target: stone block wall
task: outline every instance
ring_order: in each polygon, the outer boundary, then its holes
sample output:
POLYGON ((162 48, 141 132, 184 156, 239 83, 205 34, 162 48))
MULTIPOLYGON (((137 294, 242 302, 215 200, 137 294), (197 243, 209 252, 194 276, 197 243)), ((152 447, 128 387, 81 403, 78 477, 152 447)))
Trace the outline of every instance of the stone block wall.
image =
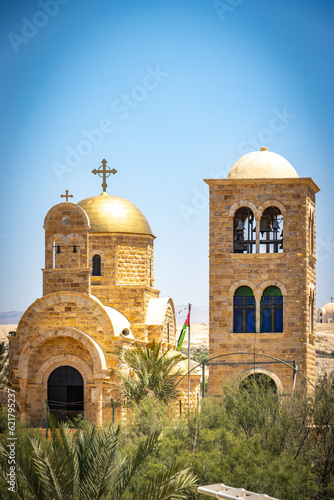
POLYGON ((154 281, 153 274, 154 265, 153 258, 153 236, 148 235, 105 233, 91 233, 89 236, 89 261, 91 266, 93 255, 101 255, 101 276, 92 277, 92 284, 100 284, 104 286, 125 285, 139 285, 152 286, 154 281))
POLYGON ((87 216, 81 208, 74 204, 66 202, 58 204, 51 208, 45 218, 44 224, 45 234, 45 269, 43 269, 43 295, 58 291, 71 290, 89 294, 90 288, 88 261, 88 235, 89 225, 87 216))
POLYGON ((91 288, 91 293, 95 296, 105 305, 116 309, 120 312, 130 321, 133 332, 141 331, 141 325, 145 325, 146 320, 146 316, 149 300, 152 298, 157 298, 159 295, 159 291, 146 286, 116 285, 111 287, 100 285, 93 285, 91 288))
POLYGON ((80 268, 62 269, 54 268, 56 269, 43 269, 43 295, 45 295, 60 291, 75 291, 89 295, 91 290, 90 285, 90 270, 86 269, 86 270, 80 268))
POLYGON ((145 322, 149 299, 159 297, 159 291, 153 288, 154 279, 153 274, 154 263, 153 258, 153 236, 147 235, 100 233, 91 233, 89 237, 89 260, 92 261, 92 257, 97 254, 101 256, 101 276, 91 276, 91 294, 95 296, 105 305, 116 309, 127 317, 131 324, 132 331, 138 335, 140 339, 145 340, 146 331, 145 322))
MULTIPOLYGON (((210 187, 210 248, 209 252, 210 266, 210 357, 221 354, 247 352, 256 352, 279 358, 289 363, 294 361, 303 374, 309 377, 311 381, 315 380, 315 357, 313 337, 309 333, 309 301, 310 287, 315 290, 315 255, 309 255, 310 227, 309 221, 310 205, 315 203, 315 193, 319 190, 311 179, 262 179, 206 180, 210 187), (263 211, 270 206, 277 206, 281 211, 284 222, 284 253, 233 253, 233 218, 236 210, 242 206, 251 207, 258 229, 263 211), (256 334, 233 333, 233 300, 235 291, 241 286, 249 286, 253 291, 256 303, 256 334), (265 288, 272 285, 277 286, 281 290, 283 297, 283 333, 260 333, 260 301, 265 288)), ((250 373, 253 364, 243 355, 234 354, 233 356, 216 360, 215 364, 210 366, 210 394, 220 394, 223 381, 250 373)), ((268 374, 275 379, 281 390, 288 391, 292 389, 292 371, 284 365, 277 365, 270 359, 257 360, 256 371, 268 374)), ((257 228, 257 250, 259 251, 259 232, 257 228)), ((301 378, 297 377, 297 384, 301 383, 301 378)))

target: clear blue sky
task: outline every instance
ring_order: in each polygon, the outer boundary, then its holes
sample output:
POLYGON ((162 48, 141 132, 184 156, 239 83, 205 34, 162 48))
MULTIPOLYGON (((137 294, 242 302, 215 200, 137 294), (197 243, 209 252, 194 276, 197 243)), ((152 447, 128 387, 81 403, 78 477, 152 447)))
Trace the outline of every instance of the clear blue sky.
POLYGON ((119 170, 108 186, 108 193, 129 199, 141 209, 149 221, 155 235, 155 285, 178 303, 208 304, 208 216, 207 187, 201 179, 225 176, 228 168, 244 153, 256 149, 258 143, 286 157, 302 177, 312 177, 322 190, 317 196, 318 275, 317 302, 320 307, 334 292, 334 230, 332 219, 334 188, 333 161, 334 1, 328 0, 200 0, 79 0, 42 0, 38 1, 1 0, 1 197, 0 247, 1 259, 1 311, 22 310, 41 295, 44 260, 44 217, 50 207, 61 201, 59 196, 68 188, 74 195, 74 202, 101 193, 100 181, 90 173, 105 156, 110 166, 119 170), (276 112, 284 115, 284 126, 274 131, 269 127, 276 112), (81 151, 73 159, 74 150, 81 151))

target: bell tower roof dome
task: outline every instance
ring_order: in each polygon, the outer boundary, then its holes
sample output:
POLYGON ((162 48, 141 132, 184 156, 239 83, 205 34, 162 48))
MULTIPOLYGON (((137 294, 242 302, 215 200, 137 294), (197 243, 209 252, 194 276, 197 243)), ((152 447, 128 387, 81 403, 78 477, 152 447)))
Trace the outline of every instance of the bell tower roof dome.
POLYGON ((285 158, 278 154, 268 151, 268 148, 262 147, 260 151, 251 152, 244 155, 233 165, 226 179, 236 179, 279 178, 298 178, 299 176, 294 168, 285 158))

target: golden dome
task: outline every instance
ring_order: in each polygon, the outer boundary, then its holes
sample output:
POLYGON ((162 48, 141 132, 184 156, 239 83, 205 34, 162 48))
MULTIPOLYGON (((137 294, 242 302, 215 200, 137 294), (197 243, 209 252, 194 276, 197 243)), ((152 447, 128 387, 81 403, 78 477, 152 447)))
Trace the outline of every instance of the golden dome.
POLYGON ((268 151, 268 148, 261 148, 261 150, 245 154, 233 165, 226 179, 268 178, 299 178, 298 174, 294 168, 285 158, 278 154, 268 151))
POLYGON ((134 204, 127 200, 119 197, 108 195, 105 191, 101 195, 86 198, 77 203, 87 214, 90 222, 90 232, 107 233, 124 233, 147 234, 152 235, 152 231, 148 222, 143 214, 134 204))

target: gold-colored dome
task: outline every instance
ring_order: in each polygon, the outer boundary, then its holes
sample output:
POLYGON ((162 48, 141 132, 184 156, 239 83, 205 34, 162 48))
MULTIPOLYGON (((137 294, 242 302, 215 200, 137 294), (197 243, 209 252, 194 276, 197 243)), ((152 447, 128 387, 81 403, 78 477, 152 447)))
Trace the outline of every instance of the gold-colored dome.
POLYGON ((90 232, 106 233, 124 233, 147 234, 152 235, 152 230, 147 220, 143 214, 134 204, 127 200, 119 197, 108 195, 105 191, 101 195, 86 198, 77 203, 88 215, 90 223, 90 232))

